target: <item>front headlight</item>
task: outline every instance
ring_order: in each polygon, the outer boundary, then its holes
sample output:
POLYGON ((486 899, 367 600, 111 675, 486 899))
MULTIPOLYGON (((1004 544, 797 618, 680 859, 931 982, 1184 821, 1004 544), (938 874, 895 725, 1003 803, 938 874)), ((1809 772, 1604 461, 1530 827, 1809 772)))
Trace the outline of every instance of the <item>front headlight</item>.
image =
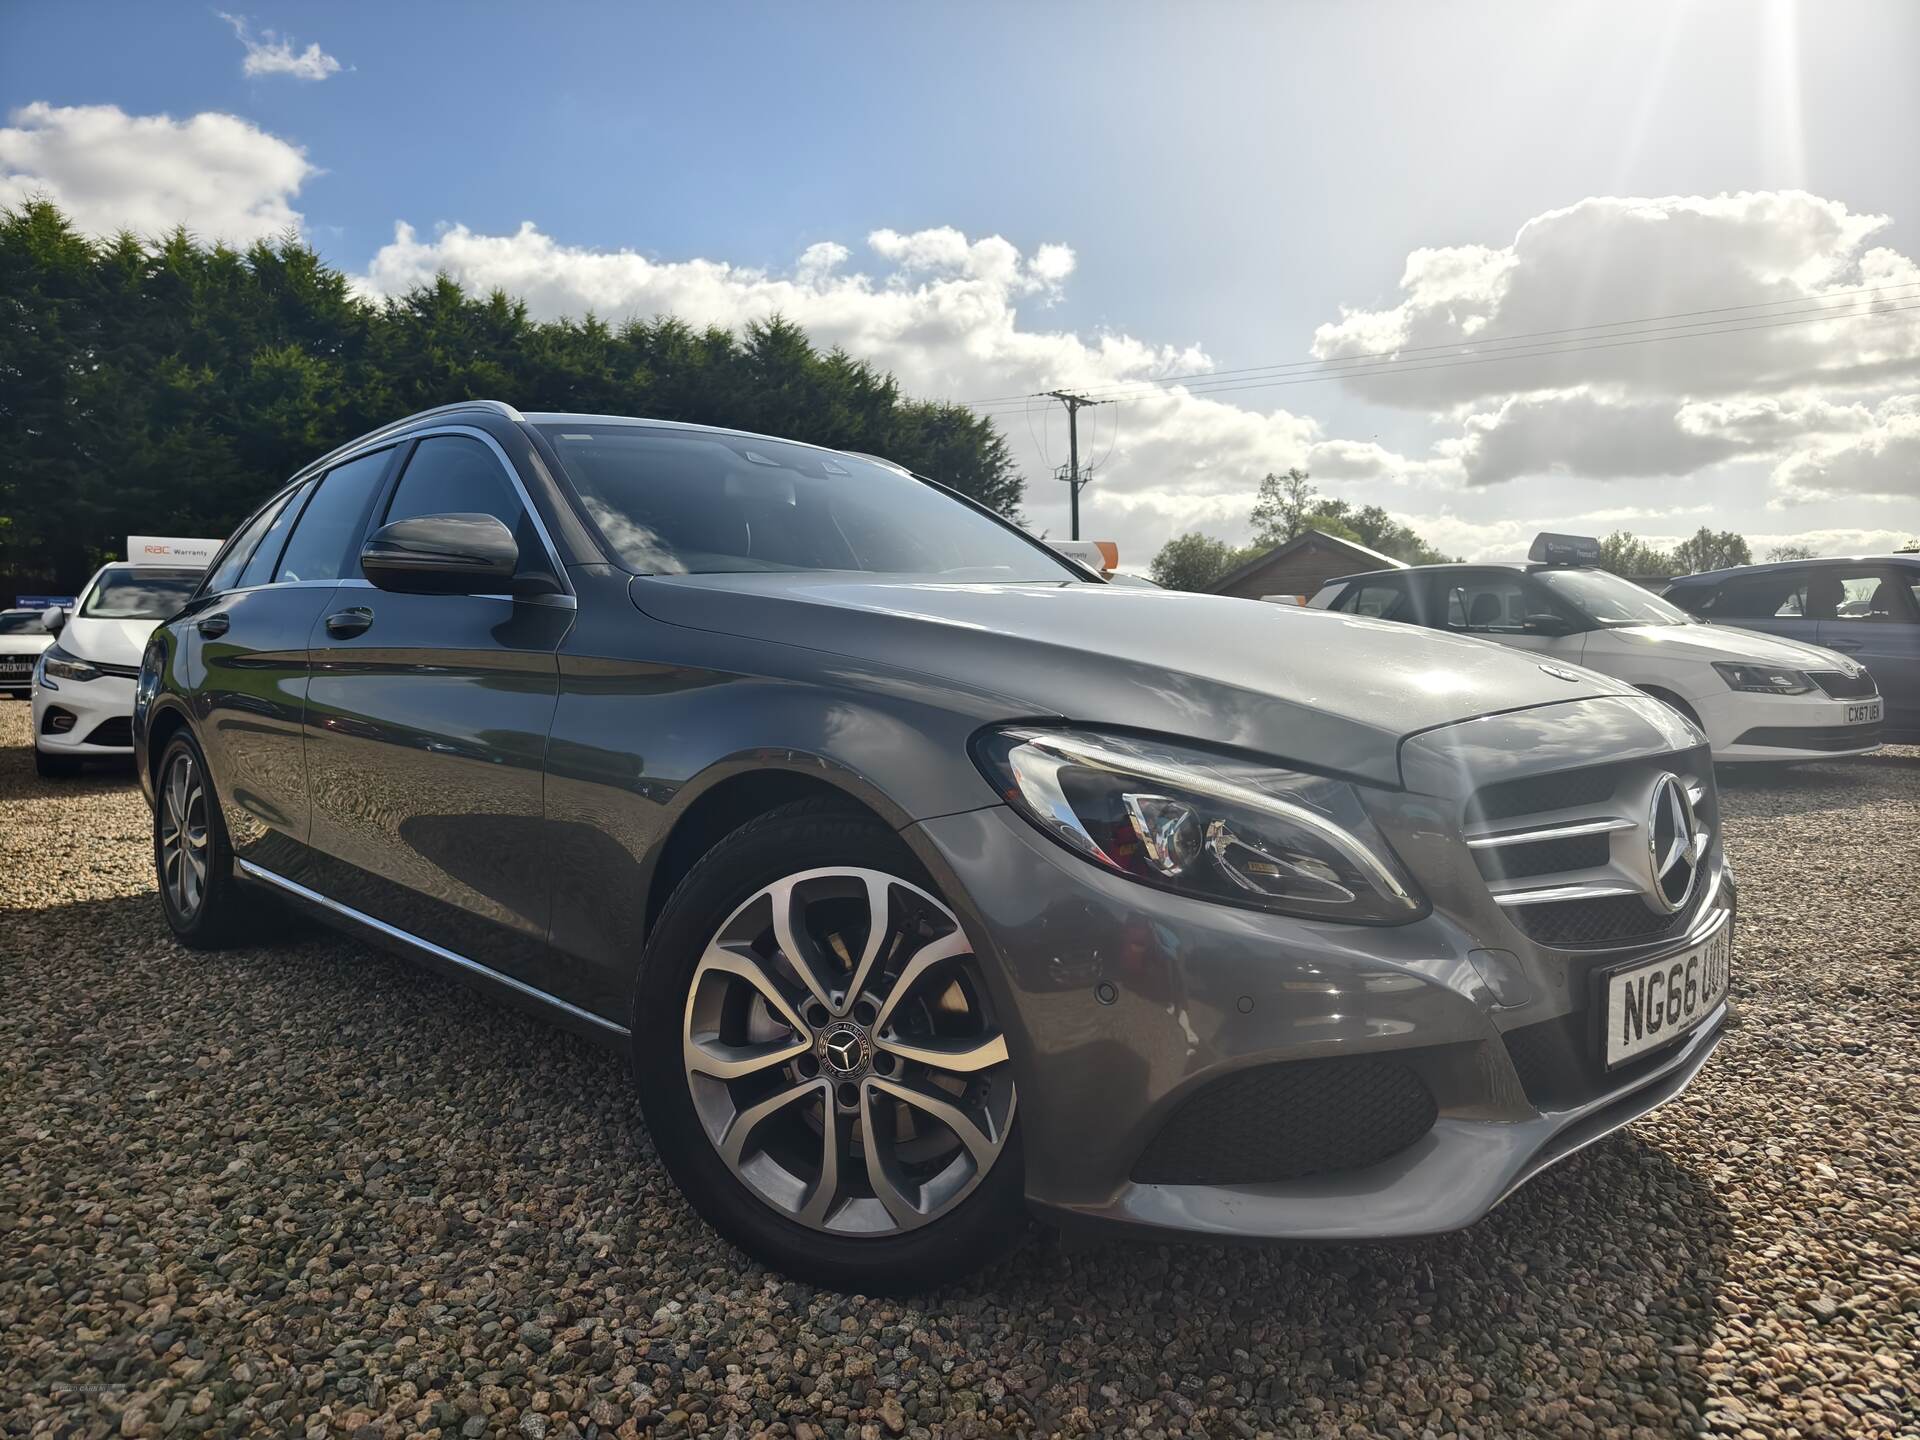
POLYGON ((1133 880, 1212 901, 1251 906, 1295 916, 1372 924, 1401 924, 1425 914, 1426 905, 1368 818, 1353 788, 1346 783, 1270 765, 1129 736, 1025 727, 984 732, 976 742, 976 761, 1009 804, 1044 832, 1088 859, 1133 880))
POLYGON ((1795 695, 1807 693, 1815 687, 1806 674, 1796 670, 1765 665, 1721 662, 1714 662, 1714 668, 1733 690, 1749 693, 1780 695, 1795 695))
POLYGON ((56 643, 43 652, 41 666, 43 681, 48 677, 58 680, 66 680, 84 683, 99 678, 102 672, 90 663, 65 651, 56 643))

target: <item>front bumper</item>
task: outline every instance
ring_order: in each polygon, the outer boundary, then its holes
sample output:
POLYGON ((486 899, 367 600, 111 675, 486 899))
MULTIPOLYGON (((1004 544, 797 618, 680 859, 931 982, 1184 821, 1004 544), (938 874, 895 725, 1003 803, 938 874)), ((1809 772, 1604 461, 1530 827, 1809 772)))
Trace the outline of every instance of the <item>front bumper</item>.
POLYGON ((1885 712, 1884 698, 1878 695, 1836 700, 1818 692, 1800 696, 1755 695, 1728 689, 1693 700, 1708 737, 1716 764, 1815 760, 1868 754, 1881 746, 1885 712), (1880 704, 1883 722, 1856 723, 1848 720, 1862 705, 1880 704))
POLYGON ((1582 957, 1537 947, 1515 957, 1511 935, 1494 959, 1464 926, 1440 910, 1409 926, 1372 928, 1302 921, 1188 900, 1113 877, 1051 843, 1004 806, 924 821, 905 832, 975 936, 1017 1068, 1029 1203, 1056 1222, 1121 1225, 1197 1236, 1334 1240, 1424 1235, 1469 1225, 1537 1172, 1669 1099, 1687 1084, 1722 1037, 1724 1005, 1675 1044, 1581 1090, 1529 1094, 1506 1037, 1522 1027, 1565 1022, 1587 1003, 1586 971, 1681 950, 1733 916, 1734 892, 1723 871, 1685 933, 1655 944, 1582 957), (1386 1056, 1419 1074, 1438 1108, 1431 1127, 1397 1154, 1357 1167, 1260 1183, 1170 1184, 1139 1179, 1142 1156, 1186 1101, 1224 1077, 1270 1065, 1356 1056, 1386 1056), (1534 978, 1520 1004, 1501 1003, 1513 1000, 1512 979, 1523 971, 1534 978))
POLYGON ((137 679, 117 675, 103 675, 89 681, 61 681, 57 689, 37 684, 32 691, 34 744, 45 753, 81 757, 124 757, 132 755, 131 723, 137 679), (73 716, 71 724, 64 724, 60 713, 73 716))

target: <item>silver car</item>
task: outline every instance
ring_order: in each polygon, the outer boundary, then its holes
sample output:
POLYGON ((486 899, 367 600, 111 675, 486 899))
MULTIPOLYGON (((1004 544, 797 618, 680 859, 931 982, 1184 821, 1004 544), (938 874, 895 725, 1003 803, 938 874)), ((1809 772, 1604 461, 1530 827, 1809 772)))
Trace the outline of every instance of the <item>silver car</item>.
POLYGON ((184 609, 156 631, 141 668, 133 724, 166 920, 189 946, 246 934, 261 890, 602 1038, 630 1055, 654 1148, 695 1205, 741 1247, 794 1275, 867 1291, 919 1288, 978 1266, 1019 1234, 1021 1216, 1184 1236, 1346 1239, 1424 1234, 1470 1224, 1531 1175, 1677 1094, 1717 1044, 1725 1014, 1734 908, 1705 738, 1671 708, 1588 670, 1372 618, 1107 584, 957 495, 871 459, 729 431, 474 404, 413 416, 312 463, 240 527, 184 609))

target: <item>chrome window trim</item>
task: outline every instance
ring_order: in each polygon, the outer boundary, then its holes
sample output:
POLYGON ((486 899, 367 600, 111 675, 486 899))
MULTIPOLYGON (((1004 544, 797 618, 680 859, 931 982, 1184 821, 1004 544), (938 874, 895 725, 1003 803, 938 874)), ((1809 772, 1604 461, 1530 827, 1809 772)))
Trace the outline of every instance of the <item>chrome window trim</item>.
POLYGON ((294 478, 300 479, 319 469, 328 468, 365 446, 395 437, 396 433, 417 422, 437 416, 479 410, 498 415, 515 423, 525 424, 525 416, 515 408, 501 401, 486 399, 474 399, 430 408, 406 416, 370 431, 329 452, 301 469, 294 478))
POLYGON ((509 975, 436 944, 329 897, 256 864, 236 857, 233 864, 247 877, 278 888, 431 955, 468 972, 474 973, 622 1038, 630 1037, 629 1029, 509 975))
MULTIPOLYGON (((442 425, 396 438, 384 431, 377 431, 324 458, 324 470, 328 472, 380 448, 395 448, 401 444, 438 435, 456 435, 476 439, 490 449, 533 522, 562 591, 540 596, 513 596, 492 591, 475 597, 577 609, 577 599, 566 567, 560 561, 555 543, 529 491, 501 446, 490 434, 470 426, 442 425)), ((374 586, 362 577, 343 577, 335 579, 272 582, 206 594, 226 597, 263 589, 332 585, 374 586)), ((310 465, 287 488, 296 488, 324 472, 310 465)), ((388 503, 405 471, 385 490, 388 503)), ((282 547, 282 555, 299 525, 298 518, 282 547)), ((470 409, 471 405, 451 408, 470 409)))

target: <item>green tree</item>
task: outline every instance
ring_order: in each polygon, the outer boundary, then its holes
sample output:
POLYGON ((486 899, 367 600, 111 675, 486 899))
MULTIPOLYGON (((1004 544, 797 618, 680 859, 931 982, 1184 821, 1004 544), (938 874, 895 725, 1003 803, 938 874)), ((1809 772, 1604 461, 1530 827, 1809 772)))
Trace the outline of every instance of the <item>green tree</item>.
POLYGON ((1306 471, 1291 466, 1283 475, 1270 472, 1263 478, 1250 516, 1254 531, 1253 544, 1263 548, 1271 548, 1292 539, 1303 529, 1306 516, 1311 513, 1319 497, 1306 471))
POLYGON ((1379 505, 1356 508, 1341 500, 1322 500, 1303 522, 1301 529, 1316 529, 1352 540, 1408 564, 1444 563, 1453 558, 1433 547, 1410 528, 1396 521, 1379 505))
POLYGON ((1669 575, 1677 572, 1673 552, 1658 549, 1628 531, 1615 531, 1600 542, 1600 566, 1624 577, 1669 575))
POLYGON ((1440 563, 1450 559, 1407 527, 1397 522, 1379 505, 1356 507, 1348 502, 1320 495, 1306 470, 1291 466, 1284 474, 1269 472, 1262 480, 1250 516, 1254 546, 1263 549, 1283 544, 1309 528, 1353 541, 1410 564, 1440 563))
POLYGON ((1681 574, 1689 574, 1752 563, 1751 549, 1744 537, 1732 531, 1715 532, 1708 527, 1701 527, 1692 537, 1675 547, 1673 559, 1681 574))
POLYGON ((1151 563, 1149 575, 1155 582, 1168 589, 1201 592, 1210 591, 1218 580, 1263 548, 1237 549, 1225 542, 1200 532, 1191 532, 1173 538, 1164 544, 1151 563))

